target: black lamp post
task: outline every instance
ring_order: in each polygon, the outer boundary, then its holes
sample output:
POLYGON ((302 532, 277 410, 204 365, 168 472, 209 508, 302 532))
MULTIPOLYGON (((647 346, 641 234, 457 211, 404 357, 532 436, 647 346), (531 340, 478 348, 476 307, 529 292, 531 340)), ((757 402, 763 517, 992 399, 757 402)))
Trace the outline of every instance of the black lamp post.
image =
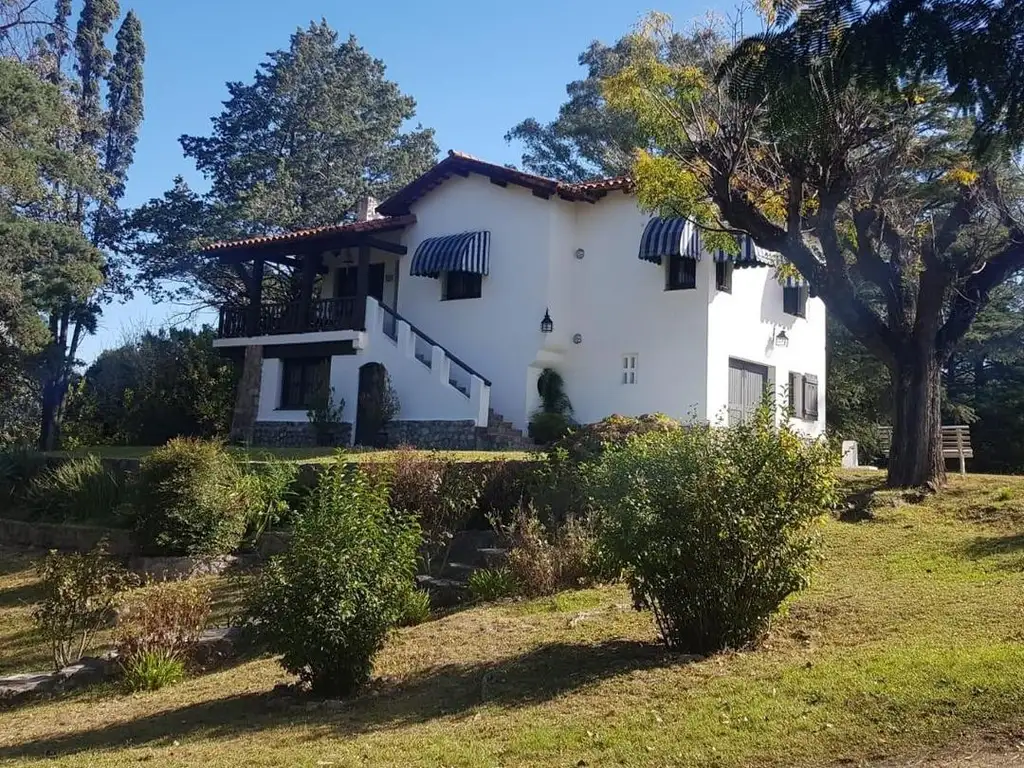
POLYGON ((541 322, 540 327, 541 332, 546 334, 553 332, 553 321, 551 317, 548 309, 546 309, 545 314, 541 322))

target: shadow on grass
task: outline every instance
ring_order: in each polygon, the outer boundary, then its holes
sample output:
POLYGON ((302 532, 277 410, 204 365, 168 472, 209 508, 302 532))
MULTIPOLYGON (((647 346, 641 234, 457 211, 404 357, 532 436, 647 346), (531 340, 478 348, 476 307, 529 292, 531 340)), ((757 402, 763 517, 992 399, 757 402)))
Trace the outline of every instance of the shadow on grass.
POLYGON ((270 692, 248 694, 207 701, 79 733, 58 736, 0 748, 0 761, 20 758, 66 756, 85 751, 159 745, 184 738, 221 739, 252 731, 300 725, 316 729, 326 736, 342 737, 372 730, 388 729, 463 714, 484 703, 516 708, 540 703, 609 678, 640 670, 675 666, 687 663, 691 657, 675 655, 654 644, 620 641, 590 646, 567 644, 545 645, 517 657, 489 663, 438 666, 399 681, 378 681, 368 693, 343 702, 326 702, 270 692))
POLYGON ((38 601, 42 594, 42 585, 36 581, 18 586, 6 589, 0 589, 0 609, 23 607, 29 607, 38 601))
POLYGON ((964 554, 973 559, 1011 555, 1020 556, 1012 562, 1006 565, 1013 569, 1024 568, 1024 533, 995 536, 978 537, 964 547, 964 554))
POLYGON ((50 671, 51 663, 48 646, 44 637, 33 628, 29 628, 9 634, 0 635, 0 676, 5 676, 27 672, 50 671))

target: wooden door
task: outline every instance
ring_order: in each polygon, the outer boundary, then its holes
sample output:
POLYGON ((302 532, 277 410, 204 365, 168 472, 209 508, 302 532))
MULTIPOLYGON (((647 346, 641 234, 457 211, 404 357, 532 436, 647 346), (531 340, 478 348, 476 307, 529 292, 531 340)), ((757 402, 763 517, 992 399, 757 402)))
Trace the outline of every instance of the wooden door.
POLYGON ((768 367, 740 360, 729 359, 728 425, 733 426, 745 422, 751 418, 761 404, 768 384, 768 367))

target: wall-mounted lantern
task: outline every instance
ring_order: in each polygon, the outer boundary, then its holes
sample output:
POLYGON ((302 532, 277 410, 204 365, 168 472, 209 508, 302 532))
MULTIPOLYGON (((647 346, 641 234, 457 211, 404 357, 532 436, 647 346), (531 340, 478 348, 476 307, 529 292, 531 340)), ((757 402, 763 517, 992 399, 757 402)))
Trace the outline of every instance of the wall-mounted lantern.
POLYGON ((553 332, 553 321, 551 317, 548 309, 546 309, 545 314, 540 324, 540 328, 541 332, 546 334, 553 332))
POLYGON ((774 336, 774 345, 783 348, 788 347, 789 343, 789 339, 787 334, 785 330, 779 330, 774 336))

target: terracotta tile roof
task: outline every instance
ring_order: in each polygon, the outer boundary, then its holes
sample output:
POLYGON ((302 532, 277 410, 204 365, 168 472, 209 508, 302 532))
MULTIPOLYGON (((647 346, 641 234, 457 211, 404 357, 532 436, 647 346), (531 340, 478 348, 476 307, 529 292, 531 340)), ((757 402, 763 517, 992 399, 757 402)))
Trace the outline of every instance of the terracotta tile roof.
POLYGON ((503 184, 511 183, 530 189, 537 195, 545 197, 555 196, 571 201, 594 202, 609 191, 632 189, 632 181, 627 177, 600 179, 577 184, 569 183, 487 162, 466 153, 451 150, 446 158, 381 204, 377 209, 380 213, 393 216, 408 213, 410 205, 453 175, 466 175, 471 172, 486 176, 496 183, 503 184))
POLYGON ((411 214, 382 218, 321 227, 231 241, 216 242, 203 248, 200 252, 204 253, 276 243, 283 243, 314 238, 351 234, 392 231, 403 228, 416 222, 416 217, 411 214))

